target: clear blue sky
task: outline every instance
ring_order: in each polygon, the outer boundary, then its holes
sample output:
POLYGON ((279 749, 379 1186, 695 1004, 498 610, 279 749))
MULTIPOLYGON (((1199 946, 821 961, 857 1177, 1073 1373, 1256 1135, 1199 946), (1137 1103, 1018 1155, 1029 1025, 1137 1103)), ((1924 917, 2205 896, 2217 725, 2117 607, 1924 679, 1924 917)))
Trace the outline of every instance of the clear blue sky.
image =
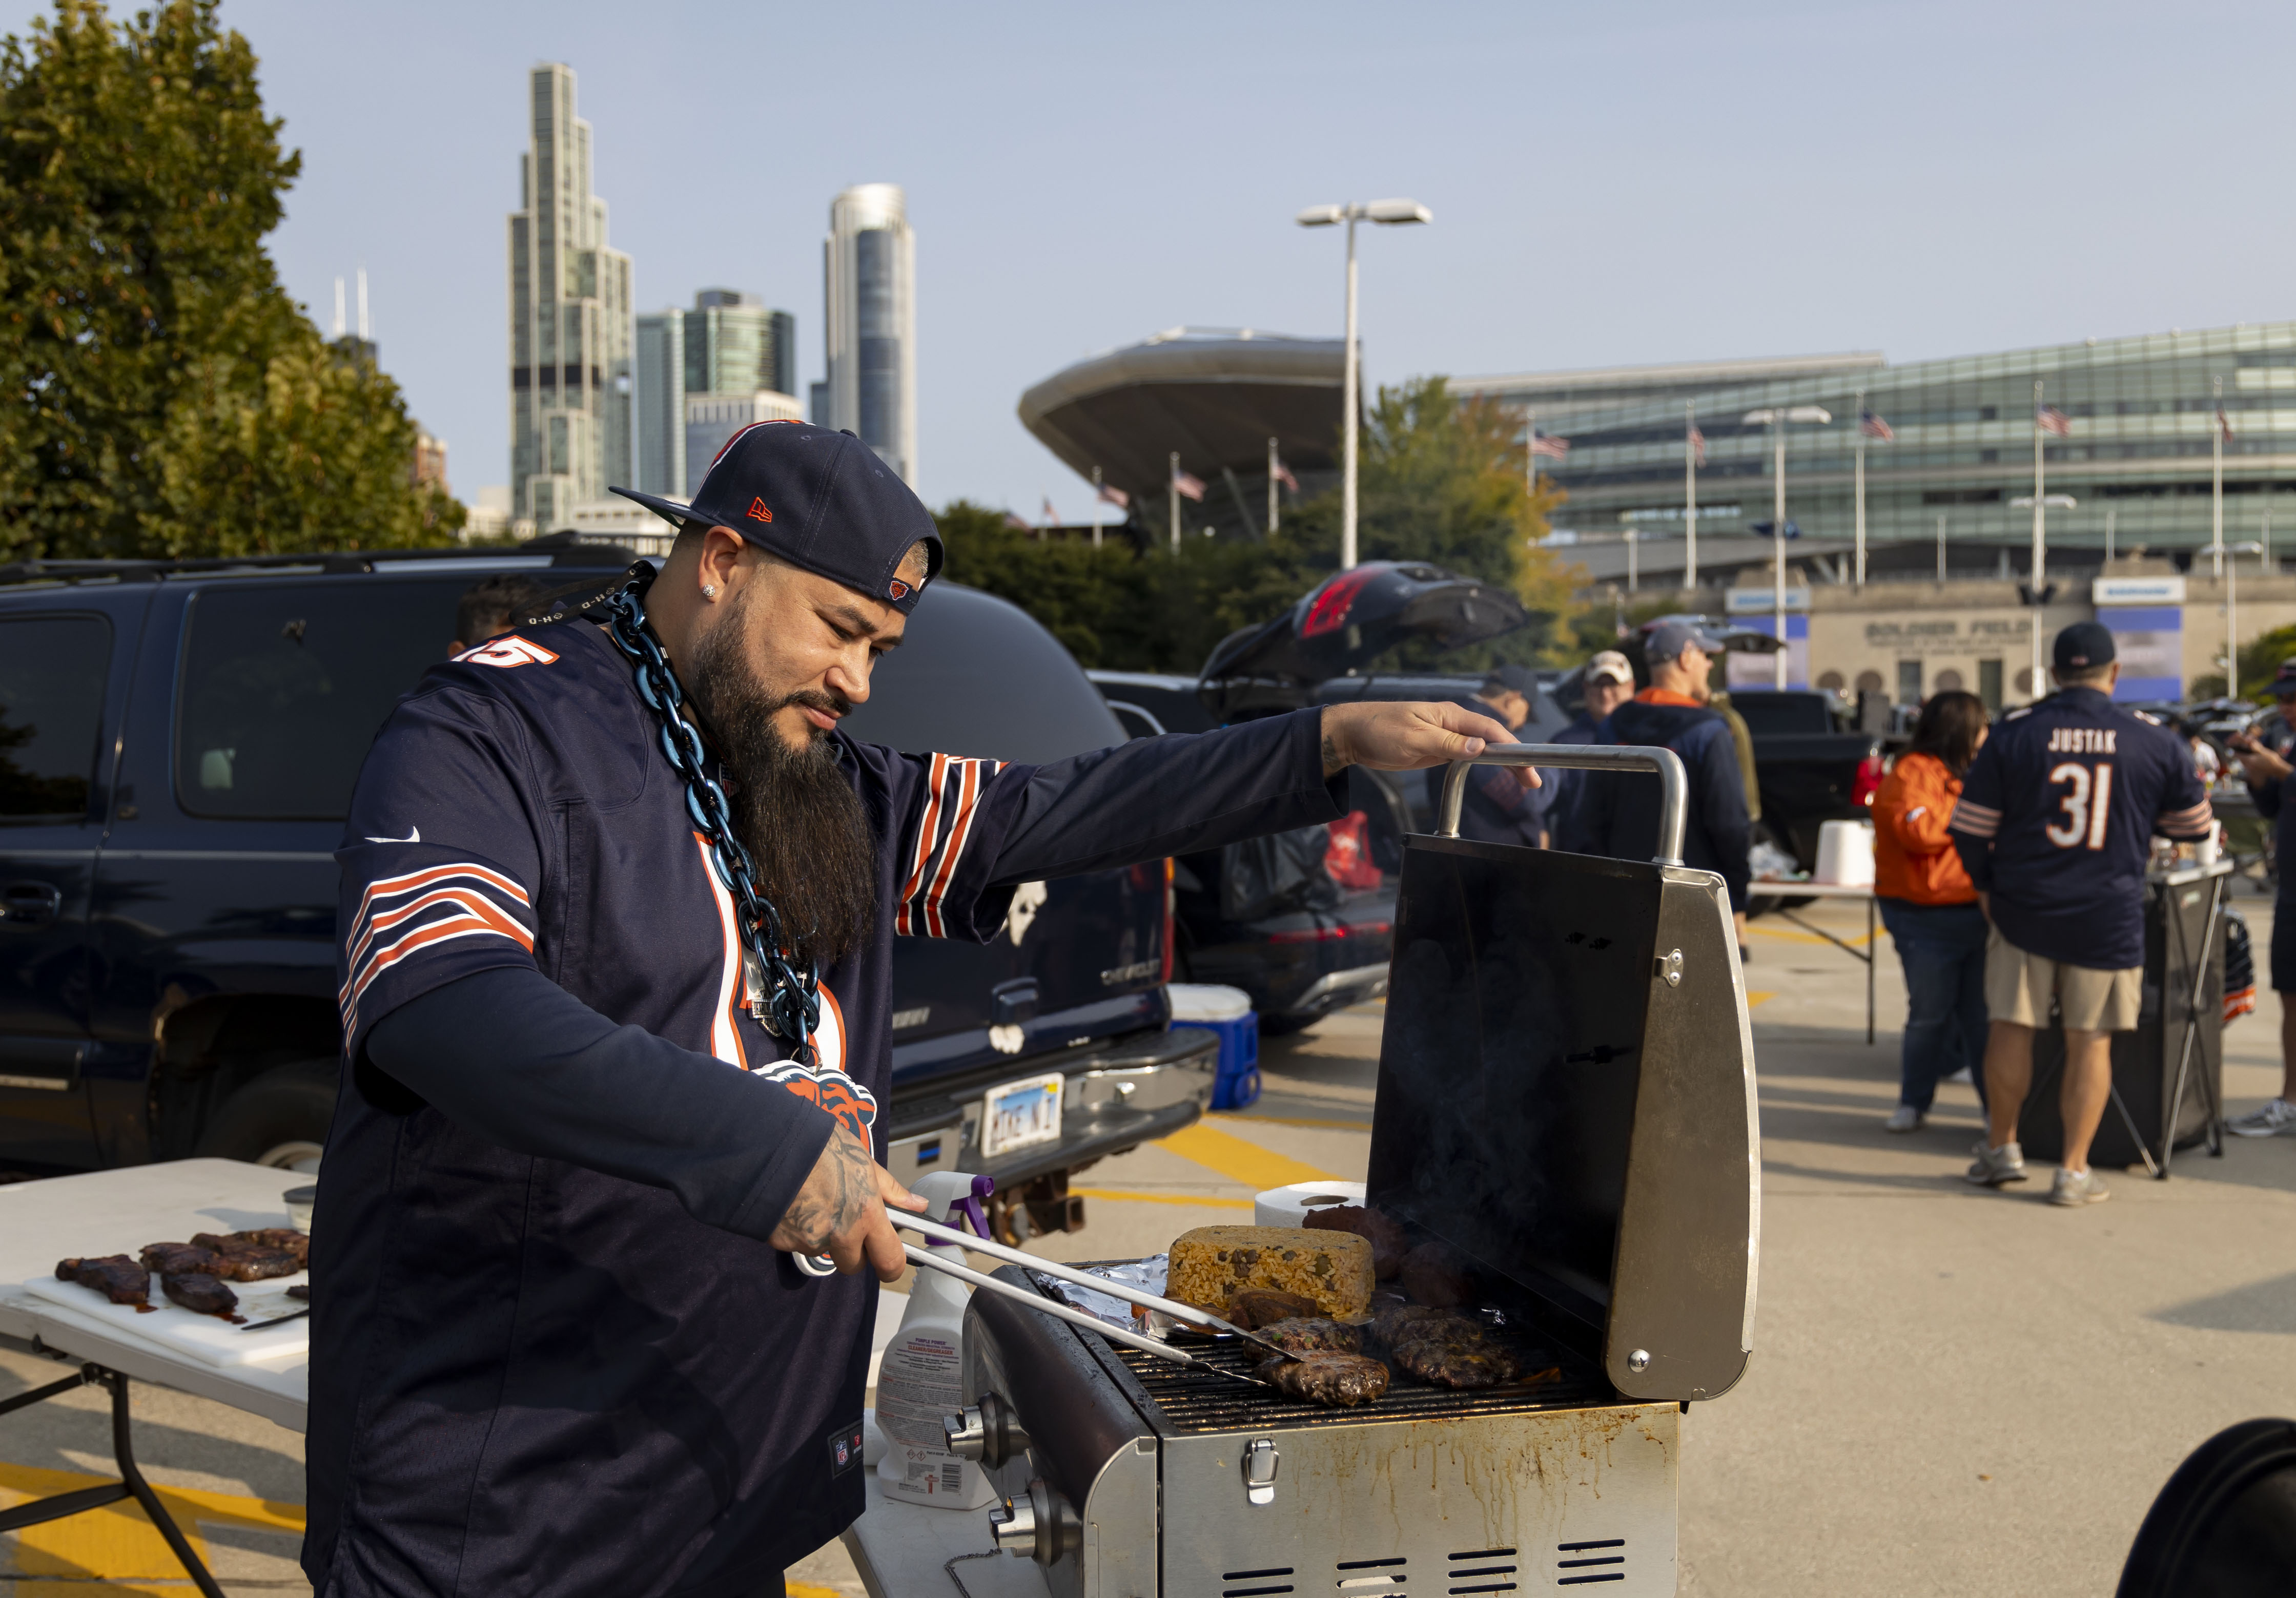
POLYGON ((1342 309, 1340 238, 1290 221, 1308 203, 1406 194, 1433 208, 1433 227, 1374 231, 1364 240, 1364 332, 1370 380, 1862 348, 1898 360, 2293 315, 2288 86, 2296 7, 2255 4, 1691 4, 987 5, 407 3, 356 8, 307 0, 226 0, 222 14, 258 52, 266 99, 305 165, 272 248, 289 289, 326 323, 335 275, 367 266, 381 355, 425 424, 447 440, 457 492, 506 480, 505 216, 516 205, 526 69, 543 59, 574 66, 615 244, 634 256, 641 307, 686 302, 701 285, 748 288, 798 315, 802 378, 822 367, 820 241, 832 193, 854 181, 903 184, 918 239, 921 490, 932 504, 963 495, 1035 516, 1045 494, 1067 519, 1086 516, 1088 492, 1017 423, 1019 393, 1070 360, 1182 322, 1335 336, 1342 309))

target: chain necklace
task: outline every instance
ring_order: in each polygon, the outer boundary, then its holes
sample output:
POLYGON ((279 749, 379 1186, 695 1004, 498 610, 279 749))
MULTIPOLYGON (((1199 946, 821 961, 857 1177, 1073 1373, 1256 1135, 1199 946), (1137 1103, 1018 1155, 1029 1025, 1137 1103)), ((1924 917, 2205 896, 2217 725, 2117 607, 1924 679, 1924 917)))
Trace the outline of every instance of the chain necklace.
POLYGON ((638 694, 660 719, 660 746, 685 786, 686 811, 707 845, 711 868, 734 901, 734 922, 742 943, 746 1005, 767 1030, 791 1043, 791 1060, 811 1072, 819 1066, 813 1041, 820 1019, 818 962, 808 961, 801 971, 783 955, 784 930, 776 908, 756 889, 752 857, 734 830, 727 799, 720 783, 705 770, 705 751, 696 726, 682 714, 686 697, 648 621, 644 601, 654 573, 641 561, 602 608, 609 636, 631 660, 638 694))

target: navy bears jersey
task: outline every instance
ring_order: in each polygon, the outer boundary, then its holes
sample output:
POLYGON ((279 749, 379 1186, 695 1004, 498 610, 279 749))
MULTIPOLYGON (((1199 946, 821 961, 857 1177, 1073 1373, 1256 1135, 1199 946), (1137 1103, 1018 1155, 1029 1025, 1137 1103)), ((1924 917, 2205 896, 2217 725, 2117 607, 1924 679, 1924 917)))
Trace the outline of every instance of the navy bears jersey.
POLYGON ((2206 837, 2215 821, 2188 745, 2170 730, 2114 706, 2104 692, 2076 686, 2003 716, 1969 770, 1948 826, 1976 888, 1989 894, 1993 923, 2011 946, 2054 961, 2097 970, 2127 970, 2143 964, 2144 876, 2154 832, 2182 840, 2206 837))
MULTIPOLYGON (((747 1007, 735 922, 625 658, 595 626, 573 622, 503 637, 434 668, 386 723, 360 774, 341 850, 340 979, 346 1070, 319 1183, 306 1569, 321 1594, 747 1592, 832 1537, 861 1511, 863 1473, 833 1466, 860 1414, 877 1283, 866 1274, 813 1280, 764 1242, 802 1172, 742 1168, 733 1199, 704 1217, 671 1105, 650 1168, 580 1146, 507 1148, 480 1135, 382 1075, 364 1054, 366 1039, 394 1011, 449 983, 505 966, 539 972, 603 1017, 691 1051, 692 1070, 739 1072, 784 1118, 834 1116, 884 1155, 893 938, 904 934, 982 940, 996 933, 1019 883, 1135 863, 1340 816, 1311 711, 1205 734, 1141 741, 1042 766, 892 750, 831 734, 876 838, 878 915, 864 947, 824 972, 817 1069, 800 1069, 747 1007)), ((790 1136, 808 1168, 827 1131, 790 1136)))

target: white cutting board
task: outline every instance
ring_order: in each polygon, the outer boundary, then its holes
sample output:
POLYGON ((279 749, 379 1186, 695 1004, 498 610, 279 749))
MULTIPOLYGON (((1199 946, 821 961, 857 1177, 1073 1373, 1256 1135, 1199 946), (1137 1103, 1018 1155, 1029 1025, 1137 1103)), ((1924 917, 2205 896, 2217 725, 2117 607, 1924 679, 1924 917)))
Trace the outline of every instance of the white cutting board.
MULTIPOLYGON (((195 1356, 209 1364, 226 1365, 266 1363, 289 1356, 308 1356, 309 1316, 251 1332, 215 1316, 192 1312, 166 1299, 157 1274, 151 1280, 152 1313, 138 1313, 134 1307, 111 1303, 101 1291, 49 1275, 26 1281, 25 1290, 35 1296, 73 1310, 119 1332, 195 1356)), ((239 1299, 237 1312, 251 1323, 308 1308, 307 1302, 286 1297, 284 1288, 308 1282, 308 1272, 248 1283, 229 1283, 239 1299)))

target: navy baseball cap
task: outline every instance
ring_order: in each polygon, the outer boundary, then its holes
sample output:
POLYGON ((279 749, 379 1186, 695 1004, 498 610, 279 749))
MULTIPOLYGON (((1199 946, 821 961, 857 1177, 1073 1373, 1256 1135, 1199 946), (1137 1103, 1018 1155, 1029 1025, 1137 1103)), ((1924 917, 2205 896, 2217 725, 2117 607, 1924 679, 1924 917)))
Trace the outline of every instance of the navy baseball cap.
POLYGON ((1685 622, 1670 620, 1660 623, 1650 631, 1644 642, 1645 658, 1652 661, 1669 661, 1678 658, 1685 647, 1694 646, 1709 655, 1719 655, 1726 648, 1723 640, 1685 622))
POLYGON ((2296 695, 2296 658, 2290 658, 2281 662, 2272 681, 2271 691, 2276 698, 2296 695))
POLYGON ((2060 630, 2053 643, 2052 667, 2058 672, 2084 671, 2112 662, 2116 657, 2112 632, 2098 622, 2077 622, 2060 630))
POLYGON ((689 505, 624 488, 610 488, 679 525, 728 527, 760 548, 909 613, 945 562, 945 549, 930 513, 907 484, 853 434, 792 421, 750 423, 723 447, 689 505), (925 583, 913 583, 898 575, 903 558, 920 541, 927 546, 925 583))

